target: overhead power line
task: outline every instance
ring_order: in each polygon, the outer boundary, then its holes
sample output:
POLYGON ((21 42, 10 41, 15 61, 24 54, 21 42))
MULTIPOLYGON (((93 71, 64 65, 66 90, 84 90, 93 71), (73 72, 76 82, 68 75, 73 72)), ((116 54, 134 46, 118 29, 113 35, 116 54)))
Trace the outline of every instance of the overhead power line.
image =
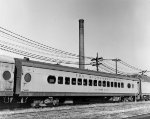
MULTIPOLYGON (((54 48, 51 47, 46 45, 30 39, 18 34, 6 29, 2 27, 0 27, 0 31, 1 33, 6 35, 8 37, 4 37, 8 39, 9 36, 9 40, 14 40, 20 43, 28 46, 33 47, 39 50, 43 50, 41 51, 31 50, 30 51, 34 52, 38 52, 42 54, 49 55, 53 55, 53 56, 66 58, 77 59, 79 58, 79 55, 71 53, 61 50, 54 48), (45 52, 42 52, 43 51, 45 52)), ((9 44, 5 42, 6 43, 2 42, 6 45, 1 44, 1 49, 18 54, 38 59, 48 61, 62 62, 64 63, 77 64, 75 65, 79 64, 79 63, 71 61, 57 59, 44 56, 38 55, 34 53, 30 53, 25 51, 16 49, 17 48, 12 48, 13 44, 9 43, 9 44), (12 47, 10 47, 6 46, 8 45, 12 47)), ((101 56, 100 60, 97 56, 95 60, 96 61, 97 71, 100 63, 100 62, 97 61, 109 60, 118 61, 123 65, 134 70, 140 71, 144 71, 143 70, 135 67, 121 60, 122 61, 115 59, 103 59, 101 56)), ((105 70, 109 69, 110 70, 114 72, 115 69, 111 67, 106 64, 103 64, 103 69, 105 66, 105 70)), ((21 49, 22 48, 28 50, 30 49, 28 49, 22 46, 14 45, 21 49)), ((121 71, 117 71, 117 63, 116 64, 116 73, 125 73, 121 71)), ((92 57, 89 57, 85 56, 85 58, 90 60, 95 58, 92 57)), ((0 36, 3 37, 5 36, 0 36)), ((85 65, 87 64, 82 64, 85 65)), ((83 55, 82 57, 84 57, 83 55)))
MULTIPOLYGON (((56 54, 49 52, 44 52, 31 49, 29 49, 29 48, 18 45, 10 43, 0 40, 1 43, 14 47, 19 47, 17 48, 27 50, 31 52, 31 51, 34 52, 40 53, 43 54, 50 56, 52 56, 64 58, 71 58, 72 60, 72 57, 70 57, 63 55, 56 54)), ((7 38, 5 39, 10 39, 10 38, 0 35, 0 37, 7 38)))
MULTIPOLYGON (((2 30, 0 30, 0 32, 1 32, 12 37, 22 41, 23 42, 25 42, 32 45, 33 46, 37 46, 34 48, 38 48, 37 47, 42 49, 43 50, 50 51, 55 53, 59 53, 67 55, 74 57, 77 57, 78 59, 79 55, 71 53, 61 50, 54 48, 48 46, 38 42, 25 37, 21 35, 15 33, 2 27, 0 27, 2 30), (2 31, 3 30, 5 31, 2 31), (8 32, 10 33, 7 33, 8 32)), ((87 55, 85 58, 91 59, 91 57, 87 57, 87 55)))
POLYGON ((121 61, 120 62, 120 63, 132 69, 139 71, 143 71, 143 70, 135 67, 126 63, 127 62, 121 61))
POLYGON ((0 45, 0 49, 13 53, 25 56, 26 57, 35 58, 35 59, 47 61, 60 63, 69 64, 77 64, 71 61, 68 61, 57 59, 52 58, 48 57, 35 54, 20 50, 14 48, 1 44, 0 45))
MULTIPOLYGON (((104 63, 102 65, 107 68, 114 72, 116 72, 116 69, 113 68, 104 63)), ((118 70, 117 69, 117 73, 122 74, 127 74, 125 72, 118 70)))
POLYGON ((99 68, 104 70, 109 73, 115 73, 109 70, 109 69, 102 65, 101 64, 101 68, 99 65, 99 68))
MULTIPOLYGON (((54 50, 51 49, 48 49, 48 48, 41 46, 39 44, 35 44, 35 43, 27 41, 7 33, 0 30, 0 32, 1 32, 16 39, 19 40, 20 43, 24 44, 24 45, 30 46, 35 48, 40 49, 46 51, 46 52, 53 52, 53 53, 58 53, 58 52, 54 52, 54 50), (21 42, 20 41, 21 41, 21 42)), ((13 40, 13 39, 9 38, 10 40, 13 40)), ((61 54, 60 51, 59 54, 61 54)))

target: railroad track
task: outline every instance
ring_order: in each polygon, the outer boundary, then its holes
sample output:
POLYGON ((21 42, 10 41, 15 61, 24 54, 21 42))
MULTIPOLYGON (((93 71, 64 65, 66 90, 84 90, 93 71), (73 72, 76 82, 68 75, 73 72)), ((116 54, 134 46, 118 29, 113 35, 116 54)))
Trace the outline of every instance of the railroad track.
MULTIPOLYGON (((92 108, 93 108, 94 105, 97 105, 101 107, 117 106, 124 105, 130 105, 131 103, 134 104, 138 103, 141 104, 146 102, 135 102, 137 103, 131 102, 100 102, 98 103, 92 102, 90 103, 86 103, 72 104, 62 104, 55 106, 51 105, 46 107, 47 106, 40 107, 36 107, 35 109, 42 108, 40 109, 47 108, 52 108, 57 107, 55 108, 60 107, 67 107, 65 106, 69 107, 67 106, 72 107, 77 107, 75 106, 83 108, 87 107, 92 108)), ((10 104, 0 104, 0 111, 3 110, 8 109, 13 110, 28 109, 33 109, 35 108, 30 106, 31 105, 17 103, 13 104, 12 103, 10 104)))
MULTIPOLYGON (((131 107, 136 107, 137 103, 139 106, 143 106, 141 105, 145 104, 145 102, 139 102, 135 103, 133 102, 129 102, 127 103, 113 103, 97 104, 81 105, 70 105, 54 107, 38 108, 22 108, 24 107, 11 109, 9 111, 8 108, 6 112, 6 110, 1 110, 2 112, 1 111, 0 115, 3 114, 13 114, 11 115, 20 114, 31 113, 35 113, 36 111, 36 113, 40 112, 59 111, 59 112, 64 111, 72 110, 76 111, 84 109, 86 109, 93 110, 91 109, 103 111, 104 110, 109 111, 113 111, 113 109, 114 108, 120 109, 118 108, 122 109, 122 107, 126 108, 126 107, 130 108, 131 107), (110 107, 114 107, 112 108, 110 107)), ((146 104, 149 104, 150 106, 150 102, 146 102, 146 104)))
MULTIPOLYGON (((8 110, 10 109, 2 110, 0 112, 0 119, 25 119, 40 118, 44 119, 50 118, 64 119, 69 118, 73 119, 80 118, 78 119, 87 118, 97 118, 102 119, 106 118, 107 119, 107 116, 111 117, 111 119, 115 119, 118 118, 117 115, 121 116, 126 113, 128 113, 125 115, 134 116, 138 114, 135 114, 135 113, 142 114, 142 112, 145 108, 148 111, 150 111, 150 103, 149 101, 147 102, 136 102, 116 103, 95 104, 83 105, 68 105, 55 107, 37 108, 19 108, 8 110), (131 115, 131 112, 135 112, 134 113, 131 115)), ((129 116, 123 116, 123 118, 124 118, 129 116)), ((145 113, 144 111, 143 113, 145 113)))
POLYGON ((91 102, 89 103, 80 103, 76 104, 78 103, 74 104, 73 103, 71 104, 64 104, 54 105, 56 106, 52 105, 46 106, 36 107, 32 107, 28 104, 14 103, 12 103, 0 104, 0 111, 3 110, 8 109, 12 110, 16 110, 19 109, 17 110, 24 109, 28 109, 33 108, 31 109, 35 108, 37 109, 38 108, 43 108, 41 109, 46 108, 53 107, 57 107, 61 106, 59 107, 66 106, 77 106, 82 105, 83 106, 93 104, 100 104, 101 106, 104 105, 107 107, 107 104, 109 103, 109 107, 111 105, 116 106, 122 104, 126 104, 124 103, 116 102, 91 102))

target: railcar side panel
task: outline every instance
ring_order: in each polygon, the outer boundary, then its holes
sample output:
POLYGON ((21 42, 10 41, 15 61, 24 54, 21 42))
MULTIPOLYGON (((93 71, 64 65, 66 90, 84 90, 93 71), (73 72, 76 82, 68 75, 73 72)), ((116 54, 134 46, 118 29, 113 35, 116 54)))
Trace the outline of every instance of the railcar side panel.
POLYGON ((0 62, 0 96, 13 96, 14 81, 14 71, 15 67, 14 63, 12 63, 0 62))
POLYGON ((143 95, 150 95, 150 82, 143 82, 142 80, 141 85, 142 96, 143 95))
POLYGON ((20 91, 20 95, 23 96, 59 96, 57 95, 64 96, 91 96, 89 95, 94 96, 121 95, 134 95, 139 93, 137 82, 139 81, 134 80, 130 80, 115 78, 111 78, 86 74, 75 73, 71 72, 61 71, 56 70, 32 67, 26 66, 22 66, 21 86, 20 91), (99 81, 104 82, 110 82, 110 85, 109 83, 110 86, 112 81, 114 86, 115 81, 117 83, 117 87, 113 86, 114 87, 108 86, 104 86, 104 84, 101 86, 100 87, 98 83, 99 81), (25 78, 26 74, 30 74, 31 80, 29 81, 25 81, 25 78), (54 82, 48 82, 48 77, 50 76, 54 76, 54 82), (58 77, 63 77, 63 82, 62 84, 58 84, 58 77), (73 85, 72 82, 72 78, 76 78, 76 85, 73 85), (83 85, 83 80, 86 79, 87 79, 87 86, 83 85), (78 79, 81 79, 82 81, 82 85, 78 84, 78 79), (69 78, 69 83, 66 83, 66 77, 69 78), (90 86, 89 81, 90 80, 92 80, 92 86, 90 86), (123 88, 121 88, 121 83, 123 83, 123 88), (96 83, 97 81, 97 84, 94 84, 94 79, 96 83))

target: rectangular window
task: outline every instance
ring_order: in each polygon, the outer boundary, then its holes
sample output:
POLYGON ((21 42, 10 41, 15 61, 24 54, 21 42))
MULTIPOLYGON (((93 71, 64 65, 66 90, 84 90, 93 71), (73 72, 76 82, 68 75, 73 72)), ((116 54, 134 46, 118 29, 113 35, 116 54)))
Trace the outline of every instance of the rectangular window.
POLYGON ((115 86, 113 84, 115 83, 111 82, 111 87, 115 86))
POLYGON ((80 78, 78 78, 78 85, 82 85, 82 79, 80 78))
POLYGON ((72 85, 76 85, 76 78, 72 78, 72 85))
POLYGON ((65 77, 65 84, 68 85, 70 84, 70 77, 65 77))
POLYGON ((117 87, 117 82, 114 82, 114 87, 117 87))
POLYGON ((63 78, 64 77, 60 76, 58 78, 58 84, 63 84, 63 78))
POLYGON ((132 84, 132 88, 134 88, 134 84, 132 84))
POLYGON ((118 81, 118 88, 120 88, 120 83, 118 81))
POLYGON ((92 80, 90 78, 89 82, 89 86, 92 86, 92 80))
POLYGON ((124 83, 122 81, 121 86, 121 88, 124 88, 124 83))
POLYGON ((106 87, 106 81, 103 81, 103 87, 106 87))
POLYGON ((110 87, 110 83, 111 82, 107 81, 107 87, 110 87))
POLYGON ((102 82, 100 81, 98 81, 98 86, 102 86, 102 82))
POLYGON ((94 86, 97 86, 97 80, 94 80, 94 86))
POLYGON ((87 86, 87 79, 84 79, 83 81, 83 85, 86 86, 87 86))

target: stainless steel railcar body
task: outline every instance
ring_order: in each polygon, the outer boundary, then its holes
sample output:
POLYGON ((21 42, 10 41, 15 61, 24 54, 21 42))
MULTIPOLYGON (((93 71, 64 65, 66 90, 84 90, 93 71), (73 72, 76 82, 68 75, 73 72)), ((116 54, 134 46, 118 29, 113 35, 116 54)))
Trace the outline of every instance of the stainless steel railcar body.
POLYGON ((150 100, 150 77, 149 77, 145 75, 141 75, 139 76, 138 76, 140 80, 141 84, 141 95, 142 99, 146 100, 150 100))
POLYGON ((106 73, 102 72, 98 72, 89 70, 82 70, 77 68, 69 67, 53 64, 39 62, 21 59, 15 59, 16 66, 18 73, 17 71, 16 86, 15 93, 20 96, 29 96, 27 97, 36 96, 40 96, 38 97, 47 96, 134 96, 138 94, 139 93, 139 89, 138 84, 139 80, 134 78, 132 78, 125 76, 106 73))
POLYGON ((15 66, 15 62, 13 58, 5 56, 0 56, 0 97, 4 97, 13 96, 14 82, 14 76, 15 66))

